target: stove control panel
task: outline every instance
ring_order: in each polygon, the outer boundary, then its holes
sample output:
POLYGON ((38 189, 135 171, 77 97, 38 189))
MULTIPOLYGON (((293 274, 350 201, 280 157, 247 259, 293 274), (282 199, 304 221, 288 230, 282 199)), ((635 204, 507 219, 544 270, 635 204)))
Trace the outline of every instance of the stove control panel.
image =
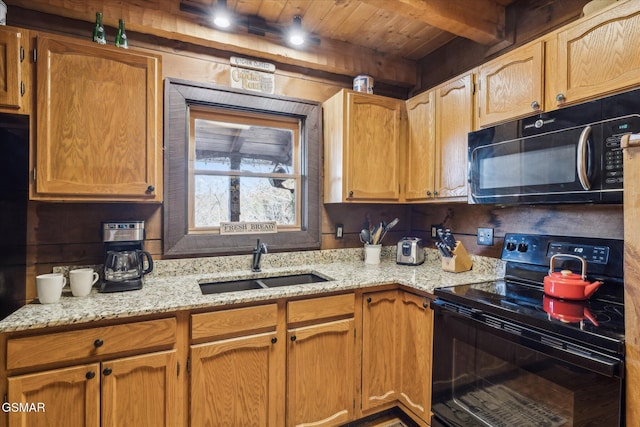
MULTIPOLYGON (((562 254, 567 254, 579 256, 586 260, 588 272, 596 274, 603 274, 613 277, 623 277, 623 240, 617 239, 608 239, 568 236, 558 236, 506 233, 504 240, 501 259, 511 263, 521 263, 531 265, 537 265, 549 269, 550 259, 553 255, 562 254)), ((569 259, 565 262, 570 266, 571 262, 569 259)), ((577 260, 572 261, 579 264, 577 260)))
POLYGON ((605 264, 608 262, 609 254, 609 247, 603 246, 580 245, 555 242, 551 242, 547 254, 549 258, 554 255, 561 254, 569 254, 579 256, 583 258, 588 262, 592 263, 605 264))

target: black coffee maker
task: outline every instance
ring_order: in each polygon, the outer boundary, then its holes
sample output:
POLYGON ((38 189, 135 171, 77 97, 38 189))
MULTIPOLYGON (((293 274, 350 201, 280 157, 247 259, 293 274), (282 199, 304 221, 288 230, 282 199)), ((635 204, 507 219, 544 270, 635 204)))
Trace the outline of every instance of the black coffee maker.
POLYGON ((143 247, 145 233, 144 228, 144 221, 126 221, 122 222, 102 222, 102 229, 104 252, 104 278, 101 284, 100 292, 117 292, 141 289, 143 284, 143 276, 153 270, 153 261, 151 256, 143 247), (147 268, 143 267, 145 258, 147 262, 147 268))

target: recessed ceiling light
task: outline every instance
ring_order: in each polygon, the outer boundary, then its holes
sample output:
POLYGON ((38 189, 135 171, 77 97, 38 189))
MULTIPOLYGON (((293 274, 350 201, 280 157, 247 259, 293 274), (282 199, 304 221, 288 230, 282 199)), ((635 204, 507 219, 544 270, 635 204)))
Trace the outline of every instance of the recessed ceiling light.
POLYGON ((297 14, 293 19, 293 24, 289 31, 289 42, 295 46, 299 46, 305 43, 306 34, 302 27, 301 22, 301 17, 297 14))
POLYGON ((214 12, 214 17, 213 21, 215 26, 222 29, 230 27, 231 23, 231 16, 227 8, 226 0, 218 0, 216 8, 214 12))

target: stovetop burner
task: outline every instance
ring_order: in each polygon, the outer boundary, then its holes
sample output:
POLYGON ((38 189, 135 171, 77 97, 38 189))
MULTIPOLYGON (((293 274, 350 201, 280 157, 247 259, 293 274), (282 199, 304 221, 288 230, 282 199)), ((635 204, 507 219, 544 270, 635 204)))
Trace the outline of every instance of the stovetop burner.
MULTIPOLYGON (((507 263, 507 278, 499 280, 467 285, 439 288, 435 290, 435 295, 442 300, 464 305, 480 313, 488 313, 503 319, 512 320, 554 335, 560 339, 588 345, 619 354, 624 352, 624 312, 622 274, 623 269, 622 258, 623 245, 621 240, 606 240, 602 239, 514 234, 506 234, 502 257, 507 263), (569 252, 573 255, 577 253, 587 259, 587 275, 605 282, 589 299, 582 301, 564 300, 544 294, 543 278, 549 271, 549 260, 553 254, 569 252)), ((575 268, 571 261, 560 268, 575 268)))

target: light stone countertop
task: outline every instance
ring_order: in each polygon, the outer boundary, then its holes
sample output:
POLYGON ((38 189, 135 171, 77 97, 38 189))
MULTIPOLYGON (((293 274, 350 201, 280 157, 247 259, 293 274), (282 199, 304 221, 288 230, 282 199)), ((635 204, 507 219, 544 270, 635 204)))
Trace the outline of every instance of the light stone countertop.
MULTIPOLYGON (((483 282, 504 276, 504 264, 498 259, 472 256, 473 266, 471 271, 459 273, 446 272, 442 270, 438 250, 426 249, 426 262, 419 266, 397 265, 395 261, 395 246, 383 247, 381 265, 365 265, 363 261, 363 249, 345 249, 265 254, 262 259, 262 273, 251 273, 251 255, 164 260, 154 261, 154 271, 146 276, 142 290, 103 294, 94 289, 88 297, 73 297, 67 286, 59 303, 43 304, 36 302, 24 306, 0 322, 0 332, 7 332, 84 323, 107 319, 113 319, 190 309, 197 309, 242 303, 258 302, 280 298, 314 295, 396 283, 430 293, 437 287, 483 282), (218 294, 202 295, 198 283, 305 273, 313 272, 332 280, 326 282, 218 294)), ((69 267, 58 267, 53 270, 67 272, 69 267)))

